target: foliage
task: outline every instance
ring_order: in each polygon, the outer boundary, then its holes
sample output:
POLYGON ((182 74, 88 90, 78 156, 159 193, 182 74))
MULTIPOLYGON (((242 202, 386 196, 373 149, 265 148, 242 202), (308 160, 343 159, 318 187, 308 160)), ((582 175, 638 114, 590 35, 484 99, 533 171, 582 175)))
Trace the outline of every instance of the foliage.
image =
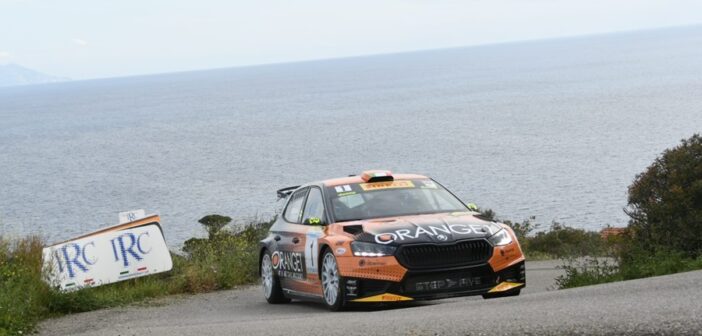
POLYGON ((683 141, 679 146, 665 151, 643 173, 639 174, 629 188, 628 208, 624 210, 631 218, 625 235, 612 238, 616 243, 616 248, 612 250, 617 267, 597 263, 586 265, 565 265, 566 274, 558 280, 559 287, 564 288, 613 281, 634 279, 702 269, 702 189, 702 137, 697 134, 683 141))
POLYGON ((632 249, 628 250, 621 254, 620 261, 620 272, 623 279, 626 280, 677 273, 682 272, 702 269, 702 256, 695 258, 688 257, 686 253, 667 249, 658 250, 652 253, 645 250, 640 250, 636 247, 632 247, 632 249))
POLYGON ((596 284, 622 280, 621 274, 619 273, 619 269, 615 262, 610 259, 593 257, 595 258, 575 259, 569 259, 567 263, 559 268, 564 269, 564 275, 558 276, 555 280, 558 287, 562 289, 596 284))
POLYGON ((534 217, 529 218, 531 219, 524 220, 521 222, 513 222, 509 220, 502 221, 512 229, 520 243, 524 242, 525 246, 529 244, 529 239, 531 238, 530 234, 537 229, 538 229, 539 225, 532 222, 534 219, 534 217))
POLYGON ((549 230, 538 232, 533 236, 526 238, 527 251, 536 251, 559 258, 590 256, 602 256, 607 254, 609 250, 607 243, 600 235, 599 233, 582 229, 572 228, 554 221, 549 230))
POLYGON ((627 214, 631 217, 629 228, 635 238, 632 242, 638 250, 643 250, 652 253, 664 248, 683 253, 689 258, 694 259, 702 254, 702 184, 702 136, 695 134, 691 138, 683 140, 679 146, 665 151, 642 173, 638 175, 629 190, 627 214))
POLYGON ((232 218, 227 216, 223 216, 215 214, 205 216, 198 221, 200 223, 205 227, 208 233, 210 239, 214 238, 221 230, 225 226, 231 222, 232 218))
POLYGON ((696 270, 702 269, 702 256, 695 259, 687 258, 682 252, 658 251, 651 255, 647 252, 643 252, 628 260, 619 260, 608 258, 587 258, 583 261, 579 260, 571 260, 561 267, 566 273, 556 279, 557 286, 562 289, 616 281, 629 280, 696 270))

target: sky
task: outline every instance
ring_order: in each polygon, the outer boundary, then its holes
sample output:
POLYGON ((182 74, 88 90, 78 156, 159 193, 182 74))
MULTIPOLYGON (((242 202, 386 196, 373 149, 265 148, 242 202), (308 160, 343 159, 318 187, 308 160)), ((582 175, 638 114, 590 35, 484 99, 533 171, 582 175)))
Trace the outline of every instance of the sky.
POLYGON ((635 30, 663 27, 702 24, 702 1, 698 0, 355 0, 351 1, 329 0, 200 0, 196 1, 162 0, 0 0, 0 64, 15 63, 53 75, 77 79, 112 77, 274 63, 420 50, 635 30))

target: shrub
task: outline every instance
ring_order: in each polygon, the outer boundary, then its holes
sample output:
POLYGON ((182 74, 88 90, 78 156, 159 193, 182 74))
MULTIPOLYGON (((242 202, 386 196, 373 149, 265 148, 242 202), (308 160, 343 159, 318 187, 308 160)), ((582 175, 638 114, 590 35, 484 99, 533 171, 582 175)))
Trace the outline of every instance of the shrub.
POLYGON ((557 287, 561 289, 577 287, 597 284, 615 281, 622 280, 617 264, 611 260, 606 258, 586 258, 584 259, 571 259, 564 265, 559 267, 565 271, 564 275, 559 276, 555 279, 557 287))
POLYGON ((631 242, 636 245, 636 250, 642 250, 652 254, 662 249, 683 253, 686 257, 694 259, 702 254, 702 183, 702 138, 698 133, 683 141, 679 146, 665 151, 643 173, 639 174, 629 188, 628 207, 626 211, 630 218, 629 228, 634 238, 631 242))
POLYGON ((215 237, 221 230, 225 226, 231 222, 232 218, 227 216, 223 216, 215 214, 205 216, 198 221, 200 223, 205 227, 208 233, 208 237, 211 239, 215 237))
POLYGON ((613 250, 618 266, 594 264, 588 265, 566 265, 566 276, 559 278, 558 284, 562 288, 612 281, 634 279, 702 269, 702 189, 702 137, 697 133, 690 138, 683 140, 679 146, 665 151, 642 173, 637 176, 629 189, 628 206, 624 211, 631 217, 626 233, 609 238, 617 244, 613 250))
POLYGON ((559 258, 569 257, 590 256, 600 256, 608 254, 608 247, 605 240, 601 238, 599 233, 582 229, 572 228, 554 221, 548 231, 537 232, 534 236, 526 239, 527 249, 532 252, 539 252, 559 258))

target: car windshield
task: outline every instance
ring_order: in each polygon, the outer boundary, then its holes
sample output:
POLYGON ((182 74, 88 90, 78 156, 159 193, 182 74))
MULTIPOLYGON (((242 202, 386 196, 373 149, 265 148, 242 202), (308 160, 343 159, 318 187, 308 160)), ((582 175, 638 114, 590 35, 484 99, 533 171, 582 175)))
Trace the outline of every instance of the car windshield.
POLYGON ((388 217, 461 211, 467 211, 466 206, 439 184, 430 179, 414 179, 410 180, 398 180, 385 182, 363 183, 350 184, 327 187, 328 194, 333 208, 334 217, 336 222, 388 217))

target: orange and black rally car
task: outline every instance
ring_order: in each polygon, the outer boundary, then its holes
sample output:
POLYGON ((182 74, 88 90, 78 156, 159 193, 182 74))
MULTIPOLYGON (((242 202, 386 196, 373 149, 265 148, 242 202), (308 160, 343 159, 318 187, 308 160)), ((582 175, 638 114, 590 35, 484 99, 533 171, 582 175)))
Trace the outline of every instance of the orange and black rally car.
POLYGON ((517 295, 525 285, 525 258, 512 230, 507 225, 482 219, 474 206, 467 206, 437 182, 425 176, 409 174, 392 174, 388 171, 366 171, 362 175, 327 180, 278 190, 278 196, 288 199, 282 214, 271 227, 269 235, 260 243, 260 270, 265 297, 269 303, 283 303, 295 299, 320 301, 333 310, 339 310, 351 303, 388 302, 433 299, 470 295, 482 295, 486 298, 517 295))

